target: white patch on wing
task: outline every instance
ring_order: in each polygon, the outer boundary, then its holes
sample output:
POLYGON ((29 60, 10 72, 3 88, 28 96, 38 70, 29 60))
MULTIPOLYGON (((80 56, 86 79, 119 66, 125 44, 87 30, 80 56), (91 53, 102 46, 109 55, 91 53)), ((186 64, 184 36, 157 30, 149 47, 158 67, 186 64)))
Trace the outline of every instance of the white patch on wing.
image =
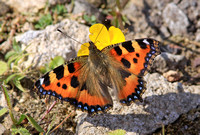
POLYGON ((39 81, 40 79, 40 85, 42 85, 44 81, 44 78, 40 78, 39 81))
POLYGON ((144 39, 143 42, 146 44, 150 45, 150 43, 146 40, 148 39, 144 39))

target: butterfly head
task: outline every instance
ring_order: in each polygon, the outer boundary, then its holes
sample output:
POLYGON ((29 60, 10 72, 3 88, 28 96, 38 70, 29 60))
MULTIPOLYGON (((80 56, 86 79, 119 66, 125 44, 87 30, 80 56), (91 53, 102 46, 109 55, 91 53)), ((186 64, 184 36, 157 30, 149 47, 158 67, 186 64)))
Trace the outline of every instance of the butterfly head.
POLYGON ((93 50, 97 49, 96 45, 91 41, 89 43, 90 47, 89 45, 89 50, 93 50))

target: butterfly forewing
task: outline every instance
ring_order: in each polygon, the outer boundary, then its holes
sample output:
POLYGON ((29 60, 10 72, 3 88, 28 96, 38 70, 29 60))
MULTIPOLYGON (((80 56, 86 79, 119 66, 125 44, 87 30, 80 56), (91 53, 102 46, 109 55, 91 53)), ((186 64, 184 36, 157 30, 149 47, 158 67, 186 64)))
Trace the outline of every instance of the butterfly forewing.
POLYGON ((75 59, 66 63, 65 65, 62 65, 49 72, 43 76, 37 81, 36 80, 35 86, 38 91, 41 95, 46 95, 53 96, 61 100, 67 101, 68 102, 73 105, 77 108, 88 112, 88 113, 103 112, 105 111, 112 106, 112 101, 107 99, 110 99, 110 97, 106 97, 105 95, 111 96, 107 94, 101 94, 97 91, 101 91, 99 87, 99 89, 92 89, 87 87, 86 84, 87 80, 91 80, 87 77, 87 65, 86 60, 87 62, 87 56, 85 57, 78 57, 75 59), (81 77, 84 76, 86 77, 81 77))
POLYGON ((106 47, 102 51, 108 55, 113 59, 112 61, 116 60, 119 64, 123 65, 124 69, 119 69, 120 72, 122 77, 126 83, 125 84, 121 89, 118 89, 118 97, 121 103, 129 105, 131 102, 137 100, 142 101, 141 97, 144 92, 146 88, 146 83, 142 78, 142 76, 146 74, 149 69, 151 64, 152 64, 154 57, 155 57, 159 54, 160 54, 159 46, 159 42, 155 40, 151 39, 137 39, 133 41, 128 41, 110 46, 106 47))
POLYGON ((118 61, 122 64, 132 73, 136 75, 142 76, 146 74, 150 67, 155 56, 156 56, 161 53, 160 52, 158 45, 159 43, 158 41, 151 39, 137 39, 133 41, 127 41, 119 44, 113 45, 113 49, 110 50, 109 53, 111 55, 118 61))

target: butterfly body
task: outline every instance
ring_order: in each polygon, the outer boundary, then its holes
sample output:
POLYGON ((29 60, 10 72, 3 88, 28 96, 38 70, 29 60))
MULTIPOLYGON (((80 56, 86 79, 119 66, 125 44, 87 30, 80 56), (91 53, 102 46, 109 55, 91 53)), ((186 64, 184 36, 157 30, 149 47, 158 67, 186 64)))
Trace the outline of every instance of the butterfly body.
POLYGON ((140 39, 132 41, 128 41, 121 43, 112 45, 105 48, 101 50, 97 49, 97 48, 93 42, 89 42, 89 56, 84 56, 78 57, 56 68, 40 78, 35 84, 35 86, 38 90, 41 95, 48 95, 56 97, 60 99, 68 102, 73 105, 77 108, 90 113, 90 114, 107 111, 113 104, 108 88, 110 87, 114 89, 117 97, 122 104, 130 105, 130 103, 137 100, 142 101, 141 96, 145 90, 145 82, 142 78, 143 75, 146 74, 151 64, 154 57, 160 53, 158 45, 158 41, 151 39, 140 39))

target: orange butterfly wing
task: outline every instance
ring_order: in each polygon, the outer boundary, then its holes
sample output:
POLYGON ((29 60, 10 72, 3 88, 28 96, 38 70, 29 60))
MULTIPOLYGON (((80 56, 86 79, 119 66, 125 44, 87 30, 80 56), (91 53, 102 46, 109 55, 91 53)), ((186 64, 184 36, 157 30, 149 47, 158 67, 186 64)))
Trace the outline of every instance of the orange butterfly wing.
POLYGON ((66 101, 73 105, 77 108, 88 112, 88 113, 103 112, 105 111, 112 106, 112 104, 107 98, 102 95, 99 94, 93 95, 90 94, 91 92, 87 90, 86 86, 85 85, 81 85, 81 80, 79 78, 80 73, 83 72, 82 70, 85 63, 83 61, 85 60, 84 57, 77 57, 77 58, 73 60, 68 62, 67 64, 59 66, 51 71, 47 73, 43 76, 37 81, 36 80, 35 86, 38 91, 40 95, 47 95, 57 97, 58 99, 66 101))
POLYGON ((146 74, 150 67, 152 63, 154 58, 159 54, 160 54, 159 46, 159 42, 155 40, 151 39, 137 39, 133 41, 127 41, 122 43, 109 46, 102 51, 106 51, 109 50, 107 53, 125 67, 130 73, 128 75, 128 72, 124 71, 121 73, 123 77, 126 82, 126 84, 122 89, 118 91, 118 99, 119 97, 121 103, 124 103, 128 105, 134 100, 138 100, 142 101, 141 97, 144 92, 146 88, 145 84, 147 83, 142 79, 142 76, 146 74), (111 48, 110 50, 108 49, 111 48))

